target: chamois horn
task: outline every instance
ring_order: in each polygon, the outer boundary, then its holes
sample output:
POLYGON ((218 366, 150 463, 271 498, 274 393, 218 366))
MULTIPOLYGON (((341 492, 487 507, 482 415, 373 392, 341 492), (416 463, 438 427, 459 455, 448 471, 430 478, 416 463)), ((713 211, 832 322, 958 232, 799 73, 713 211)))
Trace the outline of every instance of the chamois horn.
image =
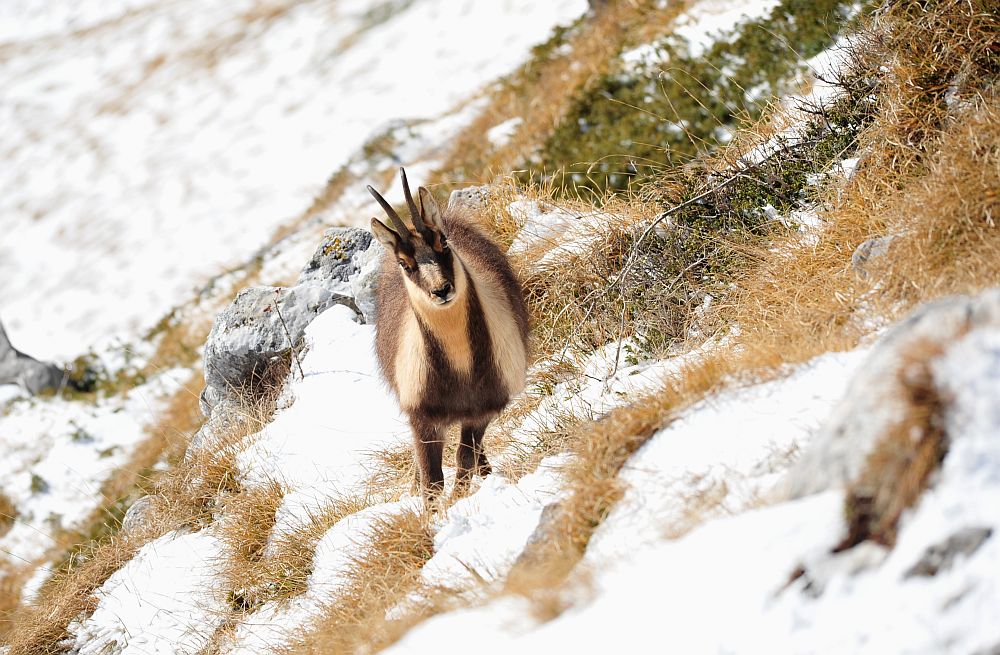
POLYGON ((400 173, 405 197, 411 216, 414 226, 419 232, 424 233, 427 231, 425 224, 411 193, 404 168, 400 166, 400 173))
POLYGON ((388 202, 370 185, 366 186, 370 193, 382 208, 388 217, 399 237, 408 242, 410 233, 408 228, 388 202))

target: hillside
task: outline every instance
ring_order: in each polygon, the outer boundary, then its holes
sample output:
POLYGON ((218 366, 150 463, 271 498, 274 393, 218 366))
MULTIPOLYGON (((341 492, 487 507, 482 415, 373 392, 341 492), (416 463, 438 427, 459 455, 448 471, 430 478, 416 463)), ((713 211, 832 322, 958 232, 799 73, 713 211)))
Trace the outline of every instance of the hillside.
POLYGON ((138 5, 112 11, 103 5, 16 3, 4 9, 20 27, 0 30, 5 111, 17 129, 4 132, 0 316, 16 349, 68 364, 63 386, 36 396, 0 383, 0 654, 77 654, 523 651, 989 653, 1000 647, 992 616, 1000 601, 1000 275, 1000 197, 999 19, 991 2, 870 3, 701 0, 685 2, 307 2, 138 5), (410 428, 378 372, 372 345, 381 247, 363 228, 379 211, 364 189, 369 183, 401 206, 400 165, 443 204, 470 213, 507 253, 525 293, 532 324, 528 386, 487 430, 485 447, 494 471, 455 494, 454 433, 445 451, 447 499, 428 508, 415 490, 410 428))

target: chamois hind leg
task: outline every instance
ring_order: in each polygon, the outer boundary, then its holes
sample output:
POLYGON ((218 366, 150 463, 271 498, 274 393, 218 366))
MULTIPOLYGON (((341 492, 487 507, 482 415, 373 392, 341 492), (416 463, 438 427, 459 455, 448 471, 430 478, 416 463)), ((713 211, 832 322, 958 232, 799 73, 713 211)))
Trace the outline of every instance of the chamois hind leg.
POLYGON ((458 498, 467 494, 471 478, 476 470, 476 461, 475 443, 477 430, 481 436, 482 427, 476 425, 462 424, 461 429, 461 437, 456 453, 456 479, 454 493, 454 497, 458 498))
POLYGON ((443 427, 439 424, 416 417, 411 417, 411 425, 413 429, 414 443, 414 452, 421 485, 421 489, 426 505, 430 506, 440 497, 444 488, 444 477, 442 467, 443 450, 445 434, 443 427))
POLYGON ((462 424, 461 438, 456 457, 457 472, 456 483, 456 496, 461 484, 466 489, 473 474, 484 476, 491 474, 491 467, 482 448, 482 440, 488 423, 462 424))
POLYGON ((486 428, 489 423, 484 423, 479 429, 474 432, 474 450, 476 457, 475 473, 482 477, 486 477, 492 473, 492 468, 487 458, 482 444, 486 428))

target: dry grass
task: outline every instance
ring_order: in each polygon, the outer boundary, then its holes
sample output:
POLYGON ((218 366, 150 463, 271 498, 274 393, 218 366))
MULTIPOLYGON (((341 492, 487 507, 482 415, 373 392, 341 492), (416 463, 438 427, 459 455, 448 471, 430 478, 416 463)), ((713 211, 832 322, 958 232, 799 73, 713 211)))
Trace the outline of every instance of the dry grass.
POLYGON ((947 435, 944 429, 944 412, 949 401, 941 395, 934 381, 931 365, 942 353, 944 347, 936 342, 917 342, 905 353, 898 369, 896 382, 906 406, 903 418, 882 435, 870 454, 860 475, 847 489, 845 504, 847 510, 848 534, 836 550, 848 549, 867 539, 891 547, 895 543, 898 521, 905 510, 914 505, 928 484, 931 474, 938 469, 947 451, 947 435))
POLYGON ((177 459, 182 454, 188 438, 204 422, 197 404, 201 373, 196 373, 174 393, 155 423, 147 428, 148 438, 137 446, 127 463, 117 469, 101 488, 103 502, 79 527, 61 530, 53 535, 53 543, 46 554, 37 561, 16 567, 11 566, 4 574, 0 602, 0 635, 10 631, 13 647, 12 653, 32 651, 18 651, 18 640, 24 640, 39 652, 46 652, 43 643, 61 628, 54 625, 89 607, 87 599, 62 596, 43 620, 32 608, 19 608, 20 591, 25 581, 37 567, 49 562, 56 562, 57 578, 47 584, 39 602, 49 597, 48 589, 81 590, 95 588, 125 561, 138 546, 122 540, 112 546, 106 543, 119 528, 125 509, 139 497, 155 489, 154 465, 159 462, 177 459), (78 569, 95 557, 101 562, 88 566, 83 579, 69 583, 67 579, 76 578, 78 569), (49 622, 51 626, 31 625, 32 622, 49 622))
POLYGON ((13 501, 5 494, 0 491, 0 537, 7 533, 15 523, 17 516, 17 508, 13 501))
POLYGON ((535 239, 527 250, 510 257, 522 284, 531 317, 533 353, 538 360, 555 356, 555 368, 568 364, 565 355, 570 347, 586 353, 610 341, 638 336, 651 353, 658 353, 685 331, 689 307, 686 270, 666 280, 667 274, 676 267, 677 253, 673 245, 658 239, 648 239, 636 247, 649 218, 659 213, 658 205, 638 198, 611 194, 599 199, 599 207, 581 200, 552 200, 555 189, 523 186, 509 179, 494 187, 479 215, 503 247, 508 246, 521 224, 506 209, 514 199, 531 200, 553 210, 558 209, 577 217, 578 248, 550 259, 544 266, 539 263, 545 254, 561 244, 545 239, 535 239))
POLYGON ((374 653, 387 646, 400 636, 399 627, 385 614, 420 585, 420 570, 433 553, 433 533, 426 515, 410 510, 380 519, 368 533, 358 538, 369 548, 354 560, 346 577, 349 581, 306 636, 282 653, 300 655, 319 653, 374 653))
POLYGON ((20 603, 21 591, 30 571, 27 567, 18 567, 5 561, 0 563, 0 643, 6 643, 9 633, 13 626, 13 617, 20 603))
POLYGON ((219 531, 220 537, 227 547, 228 556, 222 563, 221 576, 226 588, 230 590, 230 603, 236 609, 242 612, 254 611, 269 599, 271 594, 269 590, 270 576, 266 576, 262 563, 276 519, 276 514, 282 503, 286 492, 284 485, 275 480, 269 480, 261 484, 244 489, 239 494, 227 499, 221 510, 223 517, 219 531))
POLYGON ((170 315, 164 319, 151 336, 157 337, 156 349, 143 369, 147 376, 174 367, 191 367, 198 361, 198 349, 204 344, 213 324, 207 315, 196 317, 185 317, 185 320, 172 320, 174 316, 170 315))

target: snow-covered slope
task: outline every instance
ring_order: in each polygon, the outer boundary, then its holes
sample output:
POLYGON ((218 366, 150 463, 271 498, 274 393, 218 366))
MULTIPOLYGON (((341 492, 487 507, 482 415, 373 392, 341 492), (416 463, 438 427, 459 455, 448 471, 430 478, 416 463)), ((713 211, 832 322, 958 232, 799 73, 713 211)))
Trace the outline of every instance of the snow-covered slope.
POLYGON ((583 0, 473 2, 469 0, 263 2, 258 0, 107 3, 19 2, 4 3, 0 43, 0 117, 5 127, 0 134, 0 231, 0 311, 14 344, 35 356, 70 358, 117 335, 130 340, 190 295, 194 287, 226 267, 243 263, 280 226, 301 214, 332 172, 390 120, 434 118, 465 103, 491 79, 512 69, 557 24, 572 20, 587 8, 583 0))

